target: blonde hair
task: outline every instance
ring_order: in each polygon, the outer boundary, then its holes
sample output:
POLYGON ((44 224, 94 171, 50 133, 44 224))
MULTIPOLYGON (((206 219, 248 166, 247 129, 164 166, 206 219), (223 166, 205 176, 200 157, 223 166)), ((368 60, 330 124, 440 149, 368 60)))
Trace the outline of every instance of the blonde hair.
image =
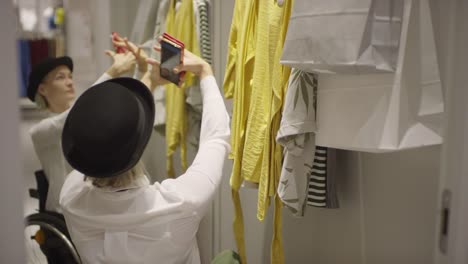
POLYGON ((131 183, 135 181, 141 177, 144 177, 145 173, 145 169, 143 164, 140 160, 133 168, 119 175, 111 177, 105 178, 98 178, 87 176, 85 178, 86 182, 88 180, 95 186, 99 188, 104 188, 108 187, 113 188, 123 188, 127 187, 131 185, 131 183))
POLYGON ((40 110, 44 110, 48 109, 48 103, 45 97, 38 92, 37 92, 35 96, 35 103, 38 109, 40 110))

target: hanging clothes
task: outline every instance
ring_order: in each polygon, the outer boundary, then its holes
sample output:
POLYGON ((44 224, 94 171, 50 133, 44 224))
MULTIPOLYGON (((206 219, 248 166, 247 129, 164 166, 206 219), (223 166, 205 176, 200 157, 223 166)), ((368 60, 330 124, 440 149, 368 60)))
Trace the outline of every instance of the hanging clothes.
POLYGON ((315 156, 315 138, 316 124, 315 120, 316 112, 316 93, 317 81, 313 74, 293 69, 290 79, 285 99, 280 127, 276 138, 277 142, 284 147, 284 159, 278 189, 278 194, 284 204, 297 216, 303 216, 307 198, 308 184, 308 178, 314 164, 315 156))
POLYGON ((212 49, 211 44, 210 23, 209 18, 210 2, 207 0, 194 0, 195 11, 197 30, 197 35, 199 40, 200 48, 200 53, 203 59, 211 65, 212 63, 212 55, 211 51, 212 49))
MULTIPOLYGON (((166 124, 167 172, 169 177, 174 177, 173 156, 178 146, 180 147, 182 171, 187 169, 186 145, 187 125, 187 115, 185 103, 185 90, 197 82, 195 75, 187 73, 183 84, 179 87, 173 84, 165 85, 166 93, 166 124)), ((194 54, 199 55, 199 51, 198 42, 194 26, 195 22, 193 4, 193 0, 183 0, 181 1, 171 0, 166 20, 166 32, 185 43, 185 48, 189 50, 194 54), (176 2, 179 2, 178 6, 176 12, 176 2)))
POLYGON ((232 197, 235 209, 233 227, 238 251, 241 258, 241 263, 247 263, 246 258, 244 235, 244 227, 243 216, 240 201, 239 190, 243 181, 241 174, 242 157, 245 135, 245 129, 248 113, 252 88, 252 83, 254 63, 255 45, 255 37, 257 25, 257 19, 258 1, 241 0, 237 0, 235 4, 229 39, 228 54, 225 76, 223 85, 224 89, 224 94, 226 98, 233 98, 233 109, 231 125, 231 152, 228 157, 233 160, 230 182, 232 190, 232 197))
MULTIPOLYGON (((202 109, 202 100, 200 87, 197 81, 189 88, 185 89, 186 102, 185 106, 187 115, 187 131, 186 138, 188 154, 195 153, 198 151, 202 109)), ((150 171, 155 171, 152 175, 152 182, 158 181, 159 182, 167 178, 167 174, 156 173, 154 161, 155 157, 159 152, 153 150, 160 148, 161 144, 156 137, 155 133, 164 134, 164 126, 166 122, 166 99, 164 86, 158 86, 153 93, 156 112, 154 126, 155 130, 148 146, 152 146, 149 151, 145 152, 143 158, 146 168, 150 171)), ((150 23, 154 29, 154 35, 141 46, 153 59, 160 60, 160 53, 153 50, 153 45, 157 43, 157 37, 163 34, 166 30, 166 20, 171 1, 167 0, 160 0, 157 7, 152 7, 157 9, 157 15, 154 24, 150 23)), ((211 50, 209 28, 207 23, 208 19, 208 2, 204 0, 193 0, 194 12, 196 22, 194 30, 196 30, 198 42, 200 47, 211 50), (209 41, 202 42, 202 38, 209 41)), ((187 157, 189 161, 194 157, 187 157)), ((202 58, 206 59, 202 53, 202 58)), ((164 165, 160 163, 159 166, 164 165)))
MULTIPOLYGON (((196 24, 195 28, 197 32, 197 37, 199 41, 199 46, 205 48, 205 54, 209 50, 210 61, 209 62, 211 65, 211 47, 208 23, 208 3, 204 0, 194 0, 194 8, 196 24), (202 35, 201 35, 202 32, 205 40, 202 44, 201 40, 202 35)), ((160 53, 156 52, 152 49, 153 45, 157 43, 157 37, 162 35, 166 30, 166 18, 169 11, 170 1, 168 0, 160 0, 157 8, 156 22, 155 20, 153 37, 146 41, 142 46, 146 50, 152 59, 160 60, 160 53)), ((156 88, 153 94, 156 110, 155 121, 154 126, 157 127, 165 124, 166 122, 165 89, 161 89, 163 86, 156 88)), ((187 89, 187 98, 186 102, 194 107, 197 114, 196 116, 201 116, 201 95, 199 87, 198 85, 195 89, 187 89)), ((208 61, 203 54, 202 55, 203 58, 208 61)))
MULTIPOLYGON (((165 25, 166 15, 168 11, 170 2, 169 0, 158 0, 156 1, 143 1, 139 6, 133 27, 130 39, 135 43, 145 42, 140 46, 150 57, 159 61, 160 59, 160 53, 153 50, 153 46, 157 43, 157 37, 163 34, 165 29, 165 25)), ((155 114, 154 127, 156 128, 165 124, 165 91, 162 86, 158 86, 153 92, 153 97, 155 104, 155 114)), ((136 66, 133 77, 139 79, 141 74, 136 66)))
MULTIPOLYGON (((155 116, 153 126, 153 130, 147 147, 141 159, 149 176, 151 176, 150 183, 161 182, 167 178, 165 171, 161 172, 159 169, 166 166, 165 159, 161 159, 161 150, 165 148, 165 144, 161 137, 164 133, 165 129, 164 125, 166 116, 165 95, 165 91, 164 86, 158 86, 153 91, 153 96, 155 107, 155 116)), ((140 30, 138 26, 143 27, 144 31, 134 33, 133 30, 131 40, 135 43, 140 43, 139 36, 146 40, 141 46, 143 50, 152 58, 160 61, 160 53, 155 51, 153 47, 157 42, 157 36, 162 35, 160 25, 165 23, 166 16, 169 6, 169 0, 157 0, 150 3, 146 1, 141 2, 138 11, 143 13, 137 15, 132 29, 140 30), (142 9, 141 4, 146 8, 152 8, 150 11, 142 9), (142 33, 144 35, 138 35, 142 33)), ((136 66, 133 78, 140 79, 142 74, 136 66)), ((151 69, 152 65, 148 65, 148 68, 151 69)))
POLYGON ((320 207, 332 209, 339 208, 336 186, 336 150, 334 149, 321 146, 315 146, 315 153, 312 167, 309 167, 308 176, 307 205, 315 207, 320 207))
POLYGON ((242 158, 242 174, 244 179, 259 184, 259 195, 257 216, 259 220, 263 220, 269 201, 269 197, 275 194, 280 172, 281 162, 281 147, 276 144, 275 138, 279 127, 281 116, 281 109, 290 71, 288 67, 283 66, 279 63, 290 14, 292 1, 286 1, 282 7, 274 1, 259 1, 255 59, 251 100, 249 107, 249 117, 247 121, 245 143, 242 158))
POLYGON ((339 208, 339 204, 337 196, 336 183, 336 149, 329 148, 321 146, 316 146, 315 151, 314 162, 308 174, 308 178, 307 205, 315 207, 321 207, 333 209, 335 208, 339 208))
MULTIPOLYGON (((234 103, 231 144, 232 152, 230 156, 234 161, 231 179, 232 194, 235 207, 234 229, 239 252, 245 263, 245 247, 243 239, 243 221, 238 190, 244 180, 258 185, 259 191, 258 199, 257 218, 263 220, 270 201, 270 197, 275 195, 281 170, 282 149, 280 145, 276 143, 275 138, 280 122, 283 99, 289 76, 290 69, 279 64, 293 1, 249 1, 245 2, 237 1, 235 8, 229 43, 229 50, 227 70, 225 78, 225 97, 233 97, 234 103)), ((284 263, 281 232, 281 200, 275 196, 274 227, 271 256, 273 263, 284 263)))
POLYGON ((284 158, 278 190, 278 194, 284 204, 297 216, 303 216, 306 204, 312 206, 330 208, 337 208, 338 204, 336 195, 334 166, 327 163, 334 163, 334 156, 329 158, 328 155, 334 155, 334 150, 330 150, 325 147, 315 145, 315 133, 317 130, 316 118, 317 100, 317 77, 312 73, 305 72, 297 69, 293 69, 289 82, 284 104, 280 128, 277 135, 277 142, 285 148, 284 153, 284 158))
MULTIPOLYGON (((156 20, 154 28, 153 38, 150 41, 150 57, 160 61, 160 53, 155 51, 152 47, 157 41, 157 37, 162 35, 165 31, 166 20, 166 16, 169 10, 170 0, 160 0, 159 3, 156 20)), ((166 104, 165 100, 166 96, 164 87, 160 86, 155 89, 153 93, 153 97, 155 101, 155 110, 156 110, 154 126, 156 127, 160 126, 165 125, 166 121, 166 104)))
POLYGON ((149 39, 152 40, 155 26, 156 16, 159 15, 158 10, 160 6, 160 0, 142 0, 139 5, 133 26, 130 36, 130 40, 135 43, 141 43, 144 41, 149 39))
MULTIPOLYGON (((196 153, 199 145, 200 126, 203 107, 202 98, 200 87, 198 84, 194 84, 193 86, 186 90, 186 95, 188 126, 187 142, 189 147, 193 148, 193 152, 196 153)), ((208 17, 209 3, 207 0, 193 0, 195 20, 196 20, 195 27, 197 34, 197 38, 200 50, 201 57, 211 65, 211 34, 210 34, 208 17)))

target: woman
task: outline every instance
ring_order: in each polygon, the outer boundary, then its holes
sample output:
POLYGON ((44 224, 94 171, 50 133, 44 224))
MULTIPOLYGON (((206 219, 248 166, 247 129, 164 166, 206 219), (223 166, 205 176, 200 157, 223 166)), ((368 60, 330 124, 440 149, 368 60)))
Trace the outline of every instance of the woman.
MULTIPOLYGON (((46 210, 50 212, 61 213, 59 202, 59 195, 66 176, 72 170, 64 158, 61 145, 61 136, 64 122, 70 108, 75 98, 75 92, 72 73, 73 69, 73 62, 71 58, 66 56, 58 58, 48 58, 36 65, 32 70, 29 76, 28 91, 28 96, 37 106, 40 109, 48 112, 49 116, 33 126, 30 131, 30 133, 35 151, 47 178, 49 185, 46 200, 46 210)), ((45 242, 40 246, 47 258, 49 263, 66 263, 70 258, 67 248, 62 245, 62 243, 57 243, 55 236, 44 229, 45 242)), ((132 69, 135 63, 135 57, 130 53, 117 55, 107 50, 108 55, 113 57, 113 65, 95 82, 98 83, 120 75, 132 69)), ((60 218, 60 214, 56 215, 60 218)))
POLYGON ((110 80, 92 87, 83 94, 72 108, 65 124, 62 139, 64 154, 71 166, 75 169, 66 180, 61 193, 60 202, 72 239, 84 263, 200 263, 196 234, 200 221, 208 209, 215 192, 221 180, 223 165, 229 151, 229 119, 223 100, 209 64, 186 50, 184 54, 184 64, 176 67, 175 72, 188 71, 200 77, 203 100, 203 110, 199 150, 193 163, 184 174, 175 179, 169 179, 150 185, 139 161, 149 138, 152 128, 154 116, 154 101, 149 89, 167 83, 159 74, 159 62, 151 59, 146 60, 154 67, 141 79, 144 83, 128 78, 119 78, 110 80), (104 105, 97 102, 109 91, 114 91, 104 105), (85 118, 91 114, 94 118, 91 123, 85 118), (109 116, 120 116, 109 120, 109 116))
MULTIPOLYGON (((28 96, 31 101, 35 102, 38 108, 48 112, 49 117, 42 120, 31 128, 30 132, 35 150, 40 162, 49 182, 49 187, 46 204, 46 210, 56 212, 60 212, 60 207, 58 202, 60 191, 66 176, 71 170, 63 156, 60 143, 61 134, 61 130, 66 117, 66 112, 72 104, 75 98, 75 89, 73 83, 73 60, 69 57, 65 56, 57 58, 48 58, 34 66, 29 76, 28 91, 28 96)), ((122 54, 115 54, 109 51, 105 52, 114 59, 112 66, 95 82, 98 83, 123 74, 131 70, 135 63, 135 59, 132 53, 122 54)))

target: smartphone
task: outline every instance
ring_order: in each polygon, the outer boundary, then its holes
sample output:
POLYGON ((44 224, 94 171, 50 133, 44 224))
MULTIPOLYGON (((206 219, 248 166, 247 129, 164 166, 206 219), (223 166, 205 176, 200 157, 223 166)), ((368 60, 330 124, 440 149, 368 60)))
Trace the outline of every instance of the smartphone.
POLYGON ((178 44, 181 48, 185 48, 184 43, 172 36, 166 32, 164 33, 163 34, 163 39, 164 39, 174 42, 177 46, 178 44))
POLYGON ((180 44, 181 42, 175 39, 170 39, 163 36, 163 40, 161 42, 161 56, 160 75, 165 79, 177 85, 180 85, 180 80, 184 73, 182 72, 177 74, 172 71, 175 67, 183 62, 183 42, 181 46, 180 44))

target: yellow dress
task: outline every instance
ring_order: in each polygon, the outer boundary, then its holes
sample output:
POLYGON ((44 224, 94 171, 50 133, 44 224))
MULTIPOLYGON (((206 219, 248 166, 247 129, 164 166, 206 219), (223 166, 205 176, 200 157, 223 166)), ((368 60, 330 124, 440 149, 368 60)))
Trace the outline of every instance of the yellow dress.
MULTIPOLYGON (((275 195, 281 171, 282 148, 275 140, 281 118, 281 109, 290 72, 290 69, 279 64, 293 2, 285 0, 282 6, 278 5, 276 1, 257 1, 236 1, 229 44, 228 62, 224 85, 226 98, 233 97, 234 108, 233 113, 231 141, 232 152, 230 156, 234 161, 231 179, 232 194, 235 207, 234 229, 238 249, 244 264, 245 258, 244 228, 238 190, 243 180, 258 184, 259 188, 257 218, 262 221, 270 201, 270 197, 275 195)), ((274 228, 272 246, 272 263, 284 263, 281 234, 281 201, 275 197, 274 228)))
POLYGON ((244 0, 236 0, 235 5, 229 41, 229 48, 224 85, 225 98, 233 98, 233 110, 231 130, 231 152, 229 158, 233 160, 233 167, 230 182, 232 190, 232 197, 235 209, 235 216, 233 226, 238 250, 242 263, 246 263, 243 219, 239 193, 238 192, 243 181, 241 173, 241 165, 244 143, 245 129, 247 122, 252 84, 254 64, 257 7, 258 1, 244 0))
POLYGON ((245 180, 259 183, 258 219, 263 220, 268 202, 268 198, 276 193, 277 180, 279 179, 281 159, 281 148, 277 146, 275 139, 281 115, 281 108, 290 72, 290 68, 283 66, 279 63, 291 11, 292 1, 284 1, 284 5, 280 6, 274 1, 260 1, 259 6, 254 73, 253 78, 252 99, 249 110, 249 117, 246 130, 245 146, 242 157, 242 174, 245 180))
MULTIPOLYGON (((166 140, 167 172, 169 177, 174 177, 173 155, 180 144, 181 161, 183 170, 187 170, 186 144, 187 126, 187 114, 185 104, 185 90, 197 82, 196 78, 192 73, 187 73, 185 77, 185 81, 181 87, 171 84, 165 85, 166 93, 166 140)), ((171 0, 166 19, 166 32, 183 42, 186 49, 199 56, 200 54, 195 26, 195 21, 193 4, 193 0, 182 0, 176 12, 176 0, 171 0)))

